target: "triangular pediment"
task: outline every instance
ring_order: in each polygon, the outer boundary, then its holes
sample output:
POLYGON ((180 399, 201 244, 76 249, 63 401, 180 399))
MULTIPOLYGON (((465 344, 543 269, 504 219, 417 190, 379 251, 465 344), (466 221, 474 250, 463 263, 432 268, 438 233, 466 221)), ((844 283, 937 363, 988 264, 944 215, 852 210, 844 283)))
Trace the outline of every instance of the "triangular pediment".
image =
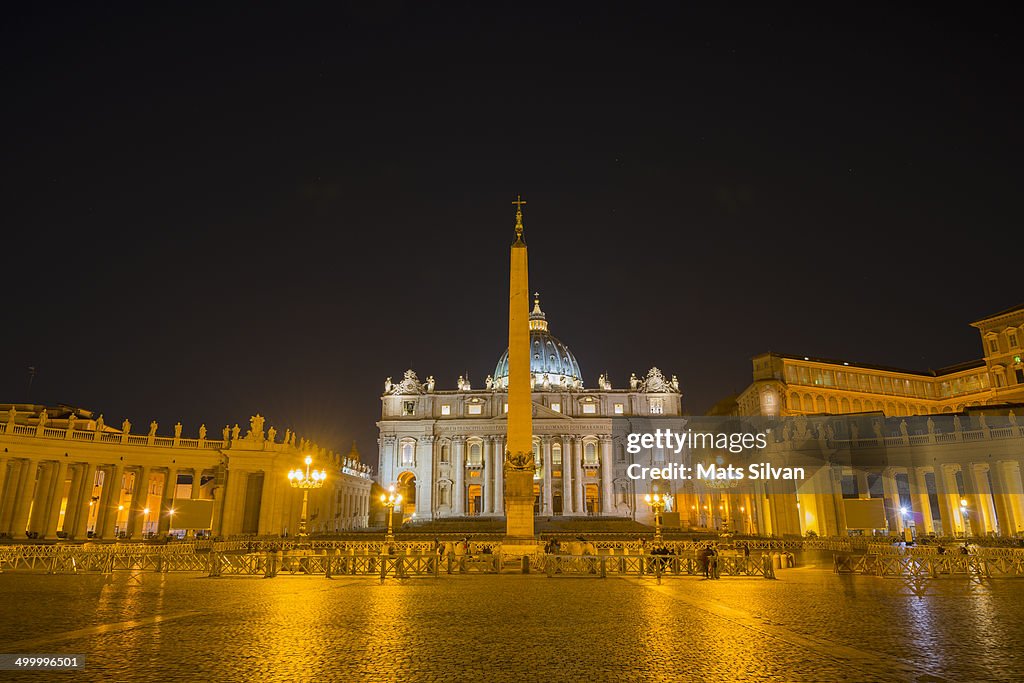
POLYGON ((548 407, 536 402, 532 402, 533 410, 533 418, 554 418, 568 420, 574 419, 559 411, 555 411, 548 407))

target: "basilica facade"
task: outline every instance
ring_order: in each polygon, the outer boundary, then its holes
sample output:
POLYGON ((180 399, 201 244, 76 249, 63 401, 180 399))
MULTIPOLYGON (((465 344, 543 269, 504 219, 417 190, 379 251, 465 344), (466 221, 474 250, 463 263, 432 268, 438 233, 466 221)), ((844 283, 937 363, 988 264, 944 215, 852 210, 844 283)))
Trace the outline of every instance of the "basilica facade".
MULTIPOLYGON (((667 456, 663 453, 645 453, 642 461, 626 451, 626 436, 632 432, 666 428, 682 430, 685 425, 678 379, 652 367, 642 378, 633 373, 624 387, 613 387, 610 379, 602 374, 593 386, 588 386, 575 356, 553 333, 537 298, 529 318, 530 331, 535 511, 536 516, 583 516, 630 517, 647 520, 651 513, 642 498, 649 490, 626 476, 626 468, 635 461, 645 464, 667 456)), ((503 516, 503 460, 507 430, 508 353, 506 349, 482 387, 473 388, 465 377, 458 377, 455 389, 441 389, 432 375, 423 380, 410 368, 398 382, 386 381, 379 427, 379 481, 383 487, 394 486, 404 493, 405 517, 419 520, 473 516, 503 516)), ((672 454, 671 458, 686 458, 686 453, 672 454)))

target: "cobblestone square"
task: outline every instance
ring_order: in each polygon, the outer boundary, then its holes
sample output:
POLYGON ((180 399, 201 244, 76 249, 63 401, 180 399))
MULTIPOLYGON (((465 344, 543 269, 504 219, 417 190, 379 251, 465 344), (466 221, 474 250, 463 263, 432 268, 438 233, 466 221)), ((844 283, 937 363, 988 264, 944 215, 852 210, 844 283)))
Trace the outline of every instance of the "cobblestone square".
MULTIPOLYGON (((809 681, 941 681, 1024 680, 1020 643, 1024 642, 1024 582, 1011 579, 978 583, 954 578, 914 584, 902 580, 835 575, 817 565, 782 572, 778 581, 732 577, 714 582, 694 577, 667 577, 660 585, 652 578, 590 578, 507 575, 448 576, 380 582, 364 577, 219 578, 156 573, 70 576, 0 574, 0 639, 4 652, 84 654, 88 664, 74 678, 87 681, 304 680, 374 681, 551 680, 639 681, 734 680, 809 681)), ((2 680, 51 680, 57 673, 2 672, 2 680)))

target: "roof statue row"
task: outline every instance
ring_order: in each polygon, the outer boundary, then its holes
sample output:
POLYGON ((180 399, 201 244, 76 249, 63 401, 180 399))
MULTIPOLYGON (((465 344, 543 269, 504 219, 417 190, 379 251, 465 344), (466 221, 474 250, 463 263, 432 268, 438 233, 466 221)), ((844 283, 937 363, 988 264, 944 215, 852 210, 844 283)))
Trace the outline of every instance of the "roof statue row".
POLYGON ((183 426, 179 420, 173 427, 173 438, 157 436, 158 424, 156 420, 151 421, 147 435, 132 435, 132 422, 125 418, 119 429, 106 425, 102 414, 94 418, 80 418, 79 414, 92 415, 87 411, 55 408, 53 412, 61 417, 51 417, 50 412, 45 406, 21 406, 30 409, 19 411, 17 405, 11 404, 8 409, 6 422, 1 433, 10 434, 136 445, 151 445, 202 448, 226 448, 235 447, 261 449, 267 444, 293 448, 303 453, 313 453, 323 459, 328 459, 355 473, 369 473, 371 468, 362 464, 355 443, 347 457, 343 457, 304 438, 300 438, 290 429, 286 429, 281 441, 277 440, 278 432, 274 426, 265 429, 266 419, 258 413, 250 417, 248 430, 242 436, 242 428, 236 423, 233 428, 226 424, 221 432, 222 441, 208 441, 206 424, 199 425, 198 439, 182 438, 183 426))
MULTIPOLYGON (((644 379, 637 378, 636 373, 632 373, 629 382, 629 390, 638 393, 680 393, 679 382, 675 374, 668 381, 658 367, 652 367, 644 379)), ((402 380, 396 383, 392 381, 392 377, 387 377, 384 384, 384 395, 416 395, 434 392, 436 383, 434 376, 428 376, 425 382, 421 382, 414 370, 409 369, 404 372, 402 380)), ((536 376, 531 376, 531 389, 537 389, 539 384, 543 391, 558 390, 584 391, 583 383, 580 379, 577 384, 569 383, 556 383, 546 372, 538 382, 536 376)), ((613 390, 612 384, 607 373, 602 373, 598 380, 598 390, 605 391, 613 390)), ((505 387, 494 380, 489 374, 485 381, 486 391, 505 391, 505 387)), ((467 376, 459 375, 456 386, 458 391, 472 391, 472 386, 467 376)))

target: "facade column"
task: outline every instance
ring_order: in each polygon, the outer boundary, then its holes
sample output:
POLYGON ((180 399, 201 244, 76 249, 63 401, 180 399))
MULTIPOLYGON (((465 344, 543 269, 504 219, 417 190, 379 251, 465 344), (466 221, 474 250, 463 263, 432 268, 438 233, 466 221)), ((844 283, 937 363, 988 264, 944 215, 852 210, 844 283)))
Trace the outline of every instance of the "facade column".
POLYGON ((88 537, 88 526, 91 514, 92 493, 95 487, 96 467, 93 463, 84 463, 81 472, 81 482, 76 503, 76 509, 72 538, 82 541, 88 537))
POLYGON ((497 516, 504 516, 504 438, 501 434, 494 437, 494 445, 496 465, 495 472, 495 497, 494 501, 495 505, 494 511, 497 516))
POLYGON ((928 494, 925 469, 919 467, 908 469, 908 479, 913 509, 915 513, 922 516, 922 528, 917 529, 918 534, 927 534, 934 533, 934 527, 930 499, 928 494))
POLYGON ((612 439, 610 435, 602 435, 600 438, 600 451, 601 485, 602 494, 601 499, 601 514, 606 516, 612 514, 614 510, 613 499, 613 470, 612 439))
POLYGON ((109 483, 105 479, 103 490, 103 498, 105 502, 102 509, 104 513, 102 527, 101 538, 108 539, 114 538, 119 512, 117 508, 120 504, 123 485, 123 467, 119 463, 112 466, 110 470, 111 477, 109 483))
POLYGON ((172 521, 170 512, 173 505, 173 500, 177 479, 177 469, 173 466, 169 466, 165 474, 164 478, 158 524, 158 534, 167 534, 171 528, 172 521))
POLYGON ((11 523, 10 530, 12 537, 17 540, 23 539, 28 525, 28 520, 36 486, 36 475, 38 467, 38 462, 31 459, 24 459, 20 465, 11 523))
POLYGON ((563 496, 563 516, 572 514, 576 511, 573 505, 573 445, 572 447, 573 440, 572 436, 562 435, 562 474, 563 496))
POLYGON ((583 449, 583 439, 578 437, 574 439, 572 460, 575 494, 576 498, 575 507, 577 514, 586 515, 587 513, 585 493, 585 488, 583 482, 583 471, 582 467, 583 449))
MULTIPOLYGON (((49 511, 42 534, 43 538, 52 538, 56 536, 60 519, 60 512, 64 497, 64 491, 67 475, 68 464, 66 459, 55 463, 55 474, 52 481, 49 511)), ((74 491, 72 486, 68 491, 68 503, 65 507, 65 516, 70 509, 74 491)))
POLYGON ((491 437, 485 436, 483 440, 484 482, 484 489, 483 514, 493 514, 494 510, 494 480, 497 470, 495 462, 493 443, 491 437))
POLYGON ((453 494, 453 512, 454 516, 462 517, 466 515, 465 500, 465 436, 457 436, 452 438, 453 463, 455 478, 455 484, 453 494))
POLYGON ((131 495, 131 505, 127 525, 127 533, 129 538, 134 539, 142 538, 145 531, 145 521, 146 515, 144 511, 147 506, 150 472, 148 467, 142 465, 134 474, 131 495))
POLYGON ((541 439, 542 462, 543 472, 543 494, 541 500, 541 514, 546 515, 553 515, 552 476, 552 459, 551 436, 543 436, 541 439))

